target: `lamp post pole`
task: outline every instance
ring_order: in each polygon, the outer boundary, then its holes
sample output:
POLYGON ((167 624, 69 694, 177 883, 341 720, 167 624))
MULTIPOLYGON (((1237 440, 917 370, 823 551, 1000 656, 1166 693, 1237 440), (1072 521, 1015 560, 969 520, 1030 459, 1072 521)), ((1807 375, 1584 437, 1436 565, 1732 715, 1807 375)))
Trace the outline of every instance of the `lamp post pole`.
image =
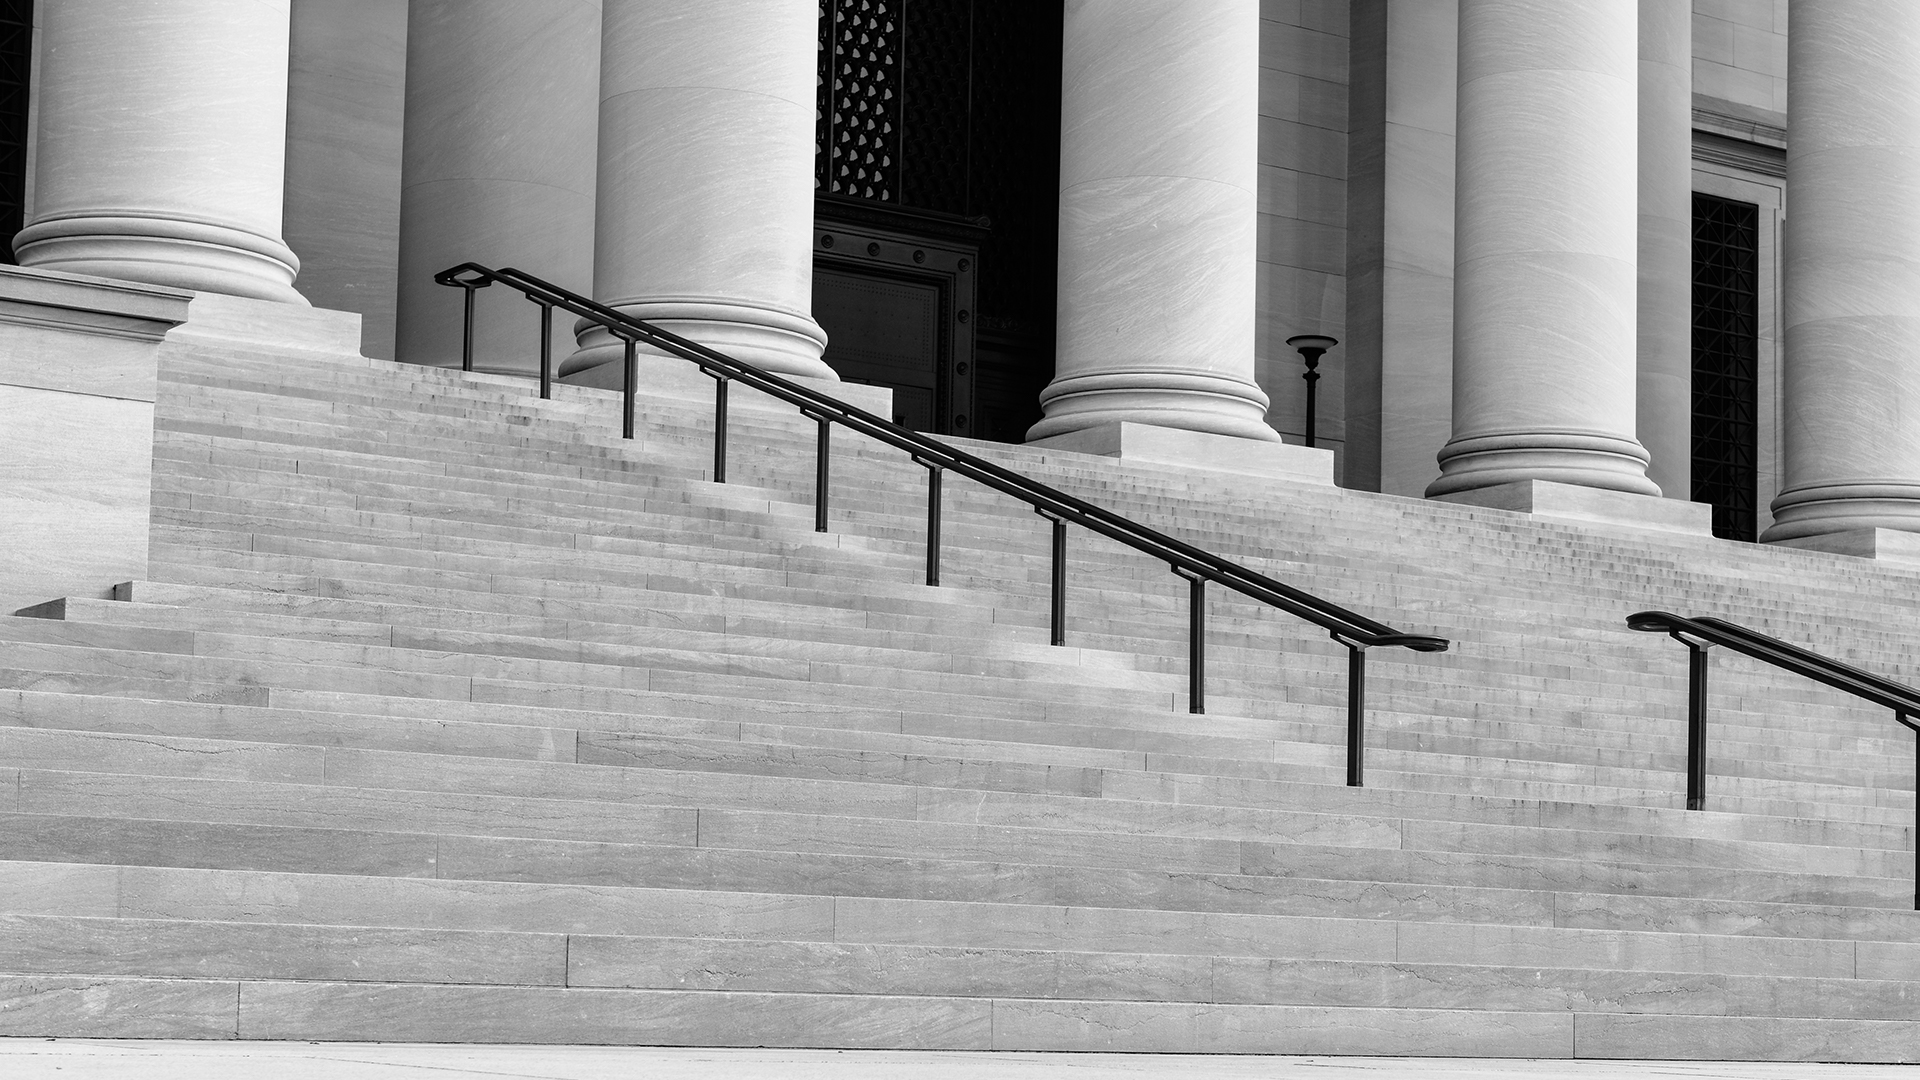
POLYGON ((1302 355, 1307 369, 1302 376, 1307 387, 1304 441, 1307 447, 1316 446, 1316 409, 1317 383, 1320 378, 1317 366, 1322 354, 1339 343, 1336 339, 1328 336, 1307 334, 1294 336, 1287 339, 1286 344, 1294 348, 1302 355))

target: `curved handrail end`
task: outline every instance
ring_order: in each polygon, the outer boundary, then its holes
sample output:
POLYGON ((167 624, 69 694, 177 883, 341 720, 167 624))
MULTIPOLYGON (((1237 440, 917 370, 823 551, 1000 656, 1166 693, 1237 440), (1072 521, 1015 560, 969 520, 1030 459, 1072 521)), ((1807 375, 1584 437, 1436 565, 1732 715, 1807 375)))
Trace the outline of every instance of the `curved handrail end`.
POLYGON ((1635 612, 1627 618, 1626 623, 1630 630, 1646 632, 1671 633, 1682 628, 1690 621, 1668 612, 1655 610, 1635 612))
POLYGON ((1373 644, 1390 647, 1403 647, 1415 652, 1430 653, 1437 653, 1449 651, 1451 643, 1449 639, 1431 635, 1402 634, 1385 636, 1376 640, 1373 644))
POLYGON ((477 263, 467 262, 436 273, 433 280, 438 284, 445 286, 469 288, 488 287, 497 279, 494 272, 477 263), (459 276, 464 273, 472 273, 476 277, 463 279, 459 276))

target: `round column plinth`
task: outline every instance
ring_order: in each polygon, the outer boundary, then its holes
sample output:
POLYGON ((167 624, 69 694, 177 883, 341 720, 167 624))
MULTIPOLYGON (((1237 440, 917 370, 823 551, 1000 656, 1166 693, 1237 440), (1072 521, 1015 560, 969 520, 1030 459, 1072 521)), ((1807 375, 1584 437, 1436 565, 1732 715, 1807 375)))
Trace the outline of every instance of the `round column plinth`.
MULTIPOLYGON (((830 379, 838 377, 821 358, 827 338, 811 315, 818 6, 801 0, 706 0, 694 5, 655 0, 605 0, 603 29, 594 287, 597 300, 778 374, 830 379)), ((577 350, 562 367, 570 375, 620 358, 624 347, 603 331, 583 324, 577 350)))
POLYGON ((1461 0, 1457 151, 1453 413, 1452 438, 1437 456, 1443 474, 1426 489, 1430 497, 1523 480, 1542 480, 1650 495, 1661 491, 1645 474, 1648 455, 1635 438, 1636 387, 1638 39, 1636 3, 1557 4, 1531 0, 1461 0))
POLYGON ((20 265, 305 305, 293 286, 299 262, 281 237, 288 81, 289 0, 66 0, 43 7, 33 219, 13 240, 20 265))
POLYGON ((1794 0, 1789 45, 1789 127, 1787 170, 1792 203, 1784 225, 1784 462, 1782 491, 1772 504, 1775 521, 1761 539, 1782 541, 1870 527, 1920 532, 1920 295, 1920 96, 1920 73, 1912 59, 1920 44, 1920 5, 1794 0))
POLYGON ((1055 378, 1040 397, 1045 416, 1026 435, 1031 441, 1126 421, 1276 442, 1280 436, 1263 422, 1268 400, 1253 378, 1257 221, 1258 67, 1258 0, 1136 0, 1123 4, 1068 0, 1064 31, 1057 361, 1055 378))

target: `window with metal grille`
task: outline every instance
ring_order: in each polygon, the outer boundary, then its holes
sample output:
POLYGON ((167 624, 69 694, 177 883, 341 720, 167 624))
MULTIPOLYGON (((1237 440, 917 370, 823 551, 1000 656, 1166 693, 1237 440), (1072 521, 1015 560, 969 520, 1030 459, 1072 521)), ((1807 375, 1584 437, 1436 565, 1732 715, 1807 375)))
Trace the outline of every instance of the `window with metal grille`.
POLYGON ((1759 207, 1696 192, 1693 197, 1692 359, 1692 500, 1712 504, 1714 536, 1744 541, 1756 540, 1757 507, 1759 207))
POLYGON ((887 202, 897 199, 898 169, 898 124, 903 63, 901 52, 901 0, 826 0, 819 7, 820 64, 816 116, 816 188, 830 193, 887 202))

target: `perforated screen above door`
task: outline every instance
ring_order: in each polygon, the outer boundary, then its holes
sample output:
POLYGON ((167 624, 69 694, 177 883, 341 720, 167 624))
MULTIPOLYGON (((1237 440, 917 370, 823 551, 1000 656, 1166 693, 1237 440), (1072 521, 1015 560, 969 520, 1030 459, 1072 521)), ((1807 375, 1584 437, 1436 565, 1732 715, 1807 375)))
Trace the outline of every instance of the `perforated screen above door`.
POLYGON ((1750 541, 1756 539, 1757 507, 1759 206, 1695 192, 1693 197, 1692 464, 1692 499, 1713 504, 1713 534, 1723 538, 1750 541))

